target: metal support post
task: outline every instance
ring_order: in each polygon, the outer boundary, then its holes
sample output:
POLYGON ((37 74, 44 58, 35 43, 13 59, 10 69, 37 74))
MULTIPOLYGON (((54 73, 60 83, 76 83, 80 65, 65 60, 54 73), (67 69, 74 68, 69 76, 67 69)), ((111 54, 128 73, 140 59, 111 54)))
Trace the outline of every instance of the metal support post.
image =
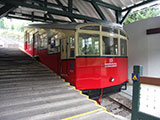
MULTIPOLYGON (((140 85, 139 81, 135 80, 137 81, 133 81, 133 90, 132 105, 132 120, 137 120, 138 113, 140 101, 139 102, 140 94, 140 85)), ((141 76, 143 75, 143 66, 141 65, 134 65, 133 70, 133 74, 137 75, 135 74, 137 74, 141 76)), ((132 78, 133 80, 134 75, 132 78)))

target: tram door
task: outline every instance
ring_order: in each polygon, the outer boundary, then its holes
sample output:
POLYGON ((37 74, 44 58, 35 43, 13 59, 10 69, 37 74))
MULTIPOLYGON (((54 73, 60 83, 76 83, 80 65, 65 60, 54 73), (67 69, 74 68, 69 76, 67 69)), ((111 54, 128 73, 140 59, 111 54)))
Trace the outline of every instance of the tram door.
POLYGON ((33 35, 33 56, 37 56, 38 54, 38 49, 37 51, 39 38, 39 33, 38 32, 34 34, 33 35))
POLYGON ((68 44, 69 40, 67 38, 63 38, 62 40, 61 38, 61 76, 68 76, 68 65, 67 61, 68 57, 68 44))
POLYGON ((74 64, 68 61, 75 58, 75 41, 74 34, 75 33, 71 34, 64 39, 61 40, 61 75, 64 76, 68 76, 69 70, 74 69, 74 68, 70 66, 74 66, 72 65, 74 64))

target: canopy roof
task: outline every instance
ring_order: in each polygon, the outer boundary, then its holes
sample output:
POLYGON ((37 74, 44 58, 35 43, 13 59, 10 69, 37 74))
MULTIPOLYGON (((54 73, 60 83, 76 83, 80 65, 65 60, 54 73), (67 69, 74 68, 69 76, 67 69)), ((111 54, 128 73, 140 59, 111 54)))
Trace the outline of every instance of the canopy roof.
POLYGON ((13 18, 29 20, 33 21, 50 22, 78 22, 106 22, 106 21, 119 23, 121 24, 127 16, 131 10, 132 9, 139 6, 152 2, 157 0, 0 0, 0 16, 2 17, 7 16, 5 17, 13 18), (124 11, 126 15, 122 16, 122 14, 124 11))

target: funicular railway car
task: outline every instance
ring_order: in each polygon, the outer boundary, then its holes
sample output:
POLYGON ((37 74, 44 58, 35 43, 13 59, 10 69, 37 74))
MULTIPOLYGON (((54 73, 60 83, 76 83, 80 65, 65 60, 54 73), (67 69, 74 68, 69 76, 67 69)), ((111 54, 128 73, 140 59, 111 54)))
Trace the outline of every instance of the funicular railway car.
POLYGON ((27 53, 34 57, 38 57, 40 61, 62 77, 76 87, 76 89, 82 90, 85 94, 89 95, 93 99, 99 99, 101 95, 102 97, 110 93, 120 91, 123 86, 127 87, 126 86, 128 79, 128 68, 127 45, 128 39, 126 34, 121 27, 117 25, 108 24, 93 24, 89 23, 83 24, 69 23, 71 24, 32 24, 25 28, 25 39, 24 48, 27 53))

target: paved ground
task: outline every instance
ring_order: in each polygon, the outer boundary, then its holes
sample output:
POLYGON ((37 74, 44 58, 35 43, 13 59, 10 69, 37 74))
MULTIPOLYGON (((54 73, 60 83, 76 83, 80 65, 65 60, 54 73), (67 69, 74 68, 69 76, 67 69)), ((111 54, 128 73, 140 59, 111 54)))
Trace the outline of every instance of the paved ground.
POLYGON ((95 102, 88 100, 86 96, 80 94, 80 92, 75 90, 71 87, 54 73, 43 65, 35 61, 28 56, 23 53, 19 50, 15 49, 0 48, 0 120, 57 120, 61 119, 70 120, 70 119, 77 120, 118 120, 115 116, 105 111, 103 107, 96 105, 95 102))

